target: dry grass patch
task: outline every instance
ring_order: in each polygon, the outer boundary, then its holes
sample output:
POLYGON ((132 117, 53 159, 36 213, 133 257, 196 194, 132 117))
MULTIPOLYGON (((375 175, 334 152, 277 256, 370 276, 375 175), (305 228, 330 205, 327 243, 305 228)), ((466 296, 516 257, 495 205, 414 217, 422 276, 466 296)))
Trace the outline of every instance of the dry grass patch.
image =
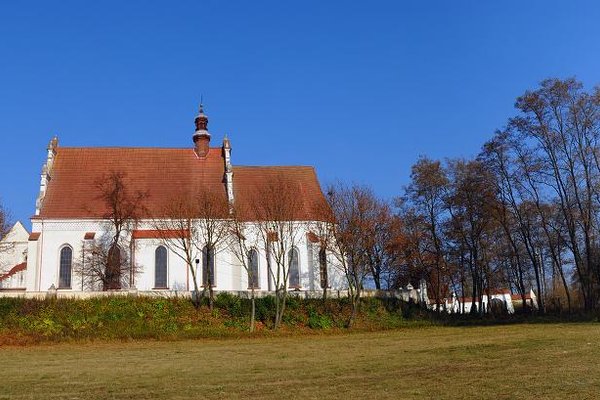
POLYGON ((35 399, 39 398, 104 399, 270 398, 275 399, 368 398, 503 399, 526 398, 562 399, 566 398, 595 399, 600 391, 600 324, 582 324, 522 325, 454 328, 442 327, 414 328, 385 332, 303 337, 163 342, 146 341, 125 343, 46 345, 42 346, 0 349, 3 362, 0 399, 35 399))

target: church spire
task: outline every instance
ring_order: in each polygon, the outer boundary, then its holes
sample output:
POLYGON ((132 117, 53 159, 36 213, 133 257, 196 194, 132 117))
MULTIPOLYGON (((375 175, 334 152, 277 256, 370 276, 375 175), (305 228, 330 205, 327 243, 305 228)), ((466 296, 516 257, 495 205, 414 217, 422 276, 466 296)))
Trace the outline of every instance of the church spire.
POLYGON ((208 121, 208 117, 204 113, 202 102, 200 105, 199 112, 195 119, 195 124, 196 128, 195 132, 193 136, 193 140, 195 144, 195 150, 196 154, 200 157, 204 157, 208 154, 210 141, 211 136, 207 129, 208 121))

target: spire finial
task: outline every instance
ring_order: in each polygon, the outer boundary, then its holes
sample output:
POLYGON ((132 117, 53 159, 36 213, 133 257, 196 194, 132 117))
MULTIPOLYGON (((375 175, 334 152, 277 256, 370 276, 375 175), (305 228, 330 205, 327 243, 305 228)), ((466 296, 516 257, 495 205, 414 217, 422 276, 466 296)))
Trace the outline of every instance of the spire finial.
POLYGON ((199 108, 199 112, 195 119, 196 131, 196 132, 201 131, 207 131, 208 119, 208 117, 204 114, 202 98, 201 101, 199 108))

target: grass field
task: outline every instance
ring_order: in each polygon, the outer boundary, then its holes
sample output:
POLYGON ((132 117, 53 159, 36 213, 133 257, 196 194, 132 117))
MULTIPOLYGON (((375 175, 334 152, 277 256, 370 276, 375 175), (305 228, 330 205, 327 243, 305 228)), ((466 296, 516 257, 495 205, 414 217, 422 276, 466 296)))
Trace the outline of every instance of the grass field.
POLYGON ((299 337, 159 342, 154 341, 80 344, 66 344, 0 348, 1 365, 0 399, 148 399, 231 398, 314 399, 329 398, 396 399, 419 398, 448 399, 531 399, 589 399, 600 398, 600 324, 549 324, 454 328, 446 327, 411 328, 393 331, 339 335, 312 335, 299 337))

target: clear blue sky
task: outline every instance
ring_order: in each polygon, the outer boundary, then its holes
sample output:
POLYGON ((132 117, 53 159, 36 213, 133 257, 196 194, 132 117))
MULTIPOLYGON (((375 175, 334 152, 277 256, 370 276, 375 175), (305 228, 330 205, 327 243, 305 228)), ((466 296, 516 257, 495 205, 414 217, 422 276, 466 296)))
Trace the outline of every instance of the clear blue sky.
POLYGON ((372 185, 378 194, 388 198, 400 194, 408 179, 410 167, 421 153, 437 158, 475 156, 483 142, 513 114, 514 98, 546 77, 576 76, 590 86, 600 83, 600 4, 590 1, 415 1, 411 2, 281 1, 214 1, 108 1, 2 2, 0 12, 0 197, 13 216, 29 225, 39 187, 39 175, 50 137, 57 133, 63 146, 191 146, 194 116, 202 93, 215 144, 227 133, 232 141, 234 163, 254 165, 314 164, 323 184, 338 179, 372 185))

